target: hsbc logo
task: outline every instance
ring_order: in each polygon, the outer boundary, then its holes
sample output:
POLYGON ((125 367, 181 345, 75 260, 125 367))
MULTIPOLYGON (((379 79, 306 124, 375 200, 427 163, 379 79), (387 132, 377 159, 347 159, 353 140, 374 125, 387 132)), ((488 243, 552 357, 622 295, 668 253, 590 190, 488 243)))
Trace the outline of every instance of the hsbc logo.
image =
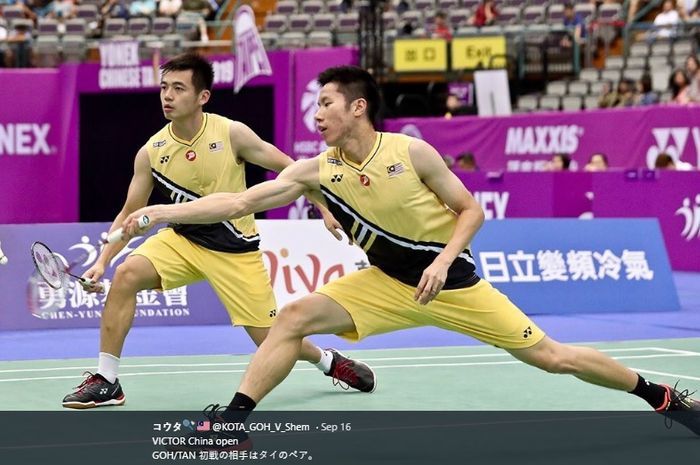
POLYGON ((576 125, 559 125, 557 126, 546 126, 512 127, 508 128, 505 151, 506 155, 546 155, 558 153, 572 153, 577 150, 579 143, 579 138, 584 134, 584 128, 576 125))
POLYGON ((8 124, 0 124, 0 155, 18 155, 22 156, 27 155, 31 156, 40 155, 50 155, 55 152, 55 148, 51 148, 48 143, 48 137, 51 127, 49 123, 40 124, 30 123, 12 123, 8 124))
POLYGON ((321 87, 317 80, 313 78, 307 85, 301 99, 301 111, 303 115, 303 121, 306 128, 312 133, 316 133, 317 131, 315 118, 316 108, 316 104, 321 87))
POLYGON ((700 128, 696 127, 691 128, 685 127, 676 127, 674 128, 655 128, 651 130, 655 140, 655 145, 650 147, 647 152, 646 157, 647 167, 654 168, 656 159, 659 154, 664 153, 668 154, 676 161, 680 160, 685 150, 689 137, 691 134, 695 145, 695 149, 698 163, 700 160, 700 128))

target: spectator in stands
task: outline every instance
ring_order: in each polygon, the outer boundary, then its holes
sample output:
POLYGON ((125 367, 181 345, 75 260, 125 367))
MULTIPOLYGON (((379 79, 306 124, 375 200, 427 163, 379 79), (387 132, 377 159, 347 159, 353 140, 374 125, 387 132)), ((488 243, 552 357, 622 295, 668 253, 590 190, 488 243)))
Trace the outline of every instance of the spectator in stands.
POLYGON ((683 0, 678 2, 677 7, 680 16, 683 21, 687 20, 692 19, 694 14, 697 14, 698 8, 698 0, 683 0))
POLYGON ((158 12, 160 16, 171 17, 176 17, 179 13, 182 7, 182 0, 160 0, 158 7, 158 12))
POLYGON ((571 159, 569 155, 565 154, 556 154, 552 156, 550 161, 545 165, 544 170, 547 171, 568 171, 570 167, 571 163, 571 159))
POLYGON ((688 93, 690 81, 684 70, 680 69, 676 69, 672 74, 670 78, 669 87, 671 91, 673 103, 682 104, 686 104, 689 102, 688 97, 688 93))
POLYGON ((211 12, 212 8, 208 0, 183 0, 182 5, 182 11, 181 15, 193 17, 197 21, 199 32, 199 39, 203 42, 209 42, 208 34, 205 19, 211 12))
POLYGON ((407 11, 410 9, 410 5, 407 0, 400 0, 397 5, 396 7, 396 11, 399 16, 401 16, 407 11))
MULTIPOLYGON (((31 0, 15 0, 14 5, 22 10, 23 14, 26 19, 31 19, 32 21, 36 21, 37 16, 32 8, 31 0)), ((11 1, 7 3, 12 3, 11 1)))
POLYGON ((617 92, 613 90, 612 82, 605 82, 602 87, 598 102, 598 108, 611 108, 615 106, 619 100, 619 97, 617 92))
POLYGON ((447 155, 442 155, 442 158, 448 168, 448 169, 452 170, 453 169, 455 165, 455 161, 453 157, 450 155, 449 155, 445 154, 447 155))
POLYGON ((11 27, 6 40, 9 45, 9 49, 7 51, 7 62, 14 67, 22 68, 31 67, 31 51, 32 37, 30 29, 26 25, 20 24, 16 24, 11 27))
POLYGON ((458 156, 456 164, 456 168, 462 171, 475 172, 479 170, 478 166, 475 160, 475 156, 469 152, 464 152, 458 156))
POLYGON ((567 29, 567 33, 563 35, 560 42, 560 46, 567 48, 571 48, 574 43, 581 44, 585 35, 585 21, 580 15, 575 13, 573 3, 566 3, 563 12, 563 24, 567 29))
POLYGON ((0 22, 0 68, 10 65, 6 61, 7 57, 6 42, 9 32, 7 28, 4 23, 0 22))
POLYGON ((635 104, 634 83, 628 79, 623 79, 618 84, 616 91, 611 91, 611 86, 605 86, 599 100, 599 108, 625 107, 631 106, 635 104))
POLYGON ((446 14, 442 11, 436 11, 434 19, 434 23, 432 27, 432 31, 431 36, 434 38, 441 38, 450 41, 452 37, 452 33, 448 24, 446 14))
POLYGON ((41 18, 45 17, 49 15, 53 9, 53 0, 30 0, 30 4, 32 9, 36 16, 41 18))
POLYGON ((101 9, 101 13, 103 18, 118 18, 129 19, 129 8, 127 4, 126 0, 106 0, 101 9))
POLYGON ((607 171, 609 166, 607 156, 603 153, 593 153, 590 158, 588 163, 584 167, 584 171, 591 172, 596 172, 607 171))
POLYGON ((483 0, 481 4, 477 8, 473 16, 468 21, 469 24, 479 27, 493 25, 496 21, 498 13, 493 0, 483 0))
POLYGON ((76 14, 76 6, 74 0, 55 0, 50 4, 51 10, 48 16, 55 19, 63 21, 64 20, 74 18, 76 14))
POLYGON ((341 0, 340 7, 341 12, 343 13, 347 13, 351 11, 352 9, 353 4, 353 0, 341 0))
POLYGON ((651 41, 657 38, 668 39, 675 37, 676 33, 676 27, 680 22, 680 17, 678 12, 675 8, 674 4, 672 0, 665 0, 662 5, 662 11, 658 14, 654 20, 654 30, 650 33, 649 38, 651 41))
POLYGON ((133 0, 129 6, 129 13, 130 17, 152 17, 156 9, 156 0, 133 0))
POLYGON ((687 77, 693 77, 700 68, 700 62, 697 57, 693 53, 686 58, 685 65, 685 70, 687 77))
POLYGON ((673 157, 666 153, 662 153, 657 156, 655 163, 655 169, 662 170, 676 170, 676 166, 673 157))
POLYGON ((635 98, 636 105, 641 106, 655 105, 659 103, 659 99, 657 94, 652 89, 652 80, 650 74, 644 74, 636 84, 637 90, 637 94, 635 98))
POLYGON ((453 116, 462 115, 469 113, 469 109, 464 102, 460 100, 458 96, 451 93, 447 95, 445 103, 446 110, 445 117, 447 120, 453 116))

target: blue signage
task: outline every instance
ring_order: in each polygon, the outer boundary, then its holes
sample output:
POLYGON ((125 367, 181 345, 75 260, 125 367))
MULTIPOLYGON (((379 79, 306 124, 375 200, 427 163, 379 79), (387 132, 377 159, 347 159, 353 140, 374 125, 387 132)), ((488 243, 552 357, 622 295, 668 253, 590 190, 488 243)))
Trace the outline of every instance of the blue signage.
POLYGON ((680 306, 667 254, 657 219, 600 219, 588 220, 566 219, 510 219, 486 222, 472 243, 479 274, 508 296, 511 300, 528 314, 549 314, 591 312, 634 312, 679 310, 680 306))

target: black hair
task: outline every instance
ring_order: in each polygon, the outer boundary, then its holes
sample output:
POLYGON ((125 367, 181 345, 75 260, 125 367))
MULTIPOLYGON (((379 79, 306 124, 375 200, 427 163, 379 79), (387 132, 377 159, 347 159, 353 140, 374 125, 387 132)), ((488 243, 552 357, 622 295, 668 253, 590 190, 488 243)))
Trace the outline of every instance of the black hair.
POLYGON ((570 156, 566 154, 560 153, 559 154, 555 154, 554 157, 559 157, 562 161, 562 163, 564 170, 568 170, 570 166, 571 160, 570 156))
POLYGON ((196 53, 188 52, 176 56, 160 67, 164 75, 171 71, 181 71, 192 70, 192 83, 197 93, 205 89, 211 91, 213 86, 214 74, 213 68, 210 62, 206 58, 196 53))
POLYGON ((344 95, 348 106, 353 101, 360 98, 366 99, 367 105, 367 115, 371 123, 374 124, 378 113, 381 100, 378 85, 370 73, 361 68, 353 66, 340 66, 327 69, 319 74, 318 83, 322 86, 332 82, 338 84, 338 91, 344 95))

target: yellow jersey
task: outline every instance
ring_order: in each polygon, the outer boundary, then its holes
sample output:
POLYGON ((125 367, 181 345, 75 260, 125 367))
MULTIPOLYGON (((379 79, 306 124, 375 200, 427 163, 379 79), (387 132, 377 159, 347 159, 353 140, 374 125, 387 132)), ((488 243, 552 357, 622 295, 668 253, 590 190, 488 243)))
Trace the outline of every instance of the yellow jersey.
MULTIPOLYGON (((146 145, 150 161, 151 172, 157 187, 175 203, 185 202, 218 192, 241 192, 246 190, 245 171, 244 161, 235 155, 231 147, 229 132, 231 120, 215 114, 204 113, 202 126, 192 140, 184 140, 173 134, 171 122, 149 139, 146 145)), ((242 218, 206 225, 170 224, 176 232, 197 244, 215 251, 241 253, 257 250, 259 245, 259 237, 252 214, 242 218)))
MULTIPOLYGON (((318 155, 321 190, 330 210, 346 232, 366 253, 371 264, 376 266, 388 275, 408 285, 417 286, 424 270, 444 248, 454 232, 457 216, 423 183, 414 170, 408 148, 413 138, 402 134, 378 132, 374 146, 366 160, 360 166, 348 159, 338 147, 333 147, 318 155)), ((471 252, 467 247, 455 260, 449 269, 445 289, 454 289, 472 286, 479 281, 471 252)))

